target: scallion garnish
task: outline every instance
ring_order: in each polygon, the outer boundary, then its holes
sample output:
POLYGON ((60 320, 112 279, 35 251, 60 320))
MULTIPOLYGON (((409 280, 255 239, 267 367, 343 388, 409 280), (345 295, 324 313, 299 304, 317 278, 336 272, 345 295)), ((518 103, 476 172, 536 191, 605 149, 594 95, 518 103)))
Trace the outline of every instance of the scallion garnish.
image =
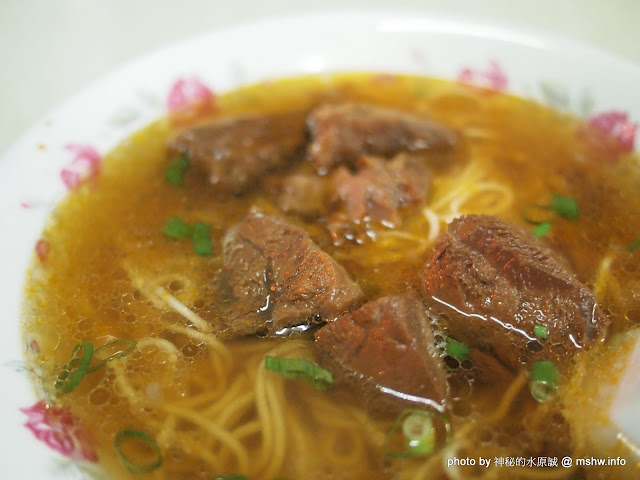
POLYGON ((533 235, 540 238, 547 234, 550 230, 555 216, 560 216, 568 219, 575 220, 579 218, 579 211, 577 203, 575 199, 571 197, 557 194, 552 195, 551 205, 532 204, 523 208, 522 213, 523 220, 536 226, 532 230, 533 235))
POLYGON ((165 175, 165 180, 166 182, 176 186, 181 186, 184 182, 184 174, 188 168, 190 164, 189 159, 184 156, 180 156, 172 161, 168 166, 165 175))
POLYGON ((88 368, 87 372, 93 372, 106 365, 109 361, 126 356, 137 346, 137 342, 130 340, 114 340, 116 341, 109 342, 96 349, 94 353, 94 357, 100 357, 100 354, 114 349, 115 351, 97 363, 88 368))
POLYGON ((577 203, 575 199, 571 197, 557 194, 552 194, 552 200, 551 207, 554 212, 558 215, 566 218, 574 220, 579 218, 579 211, 577 203))
POLYGON ((210 256, 213 252, 210 235, 210 226, 202 222, 198 222, 191 226, 186 223, 179 218, 174 216, 168 220, 162 231, 168 237, 176 240, 190 238, 195 252, 198 256, 210 256))
POLYGON ((179 218, 175 216, 170 218, 164 227, 162 231, 165 235, 171 238, 176 240, 180 239, 189 238, 192 234, 193 229, 179 218))
POLYGON ((449 419, 441 414, 430 411, 409 409, 402 412, 395 421, 385 439, 384 446, 385 454, 390 457, 425 457, 434 453, 443 448, 451 441, 451 427, 449 419))
POLYGON ((540 324, 536 324, 533 329, 534 336, 538 338, 544 339, 547 338, 548 334, 548 328, 545 326, 540 324))
POLYGON ((640 235, 638 238, 629 245, 628 244, 627 250, 629 251, 633 251, 639 248, 640 248, 640 235))
POLYGON ((550 230, 552 226, 552 222, 542 222, 534 227, 532 230, 533 235, 534 235, 539 238, 540 238, 547 234, 550 230))
POLYGON ((212 255, 213 252, 210 235, 210 226, 205 223, 199 222, 194 224, 191 237, 195 253, 200 256, 207 256, 212 255))
POLYGON ((531 366, 530 375, 530 381, 529 385, 532 396, 539 402, 546 402, 553 399, 558 388, 559 382, 559 373, 555 364, 552 361, 546 360, 534 362, 531 366))
POLYGON ((74 390, 80 383, 87 372, 89 364, 93 355, 93 345, 90 341, 76 345, 73 350, 69 361, 63 368, 53 386, 62 393, 66 394, 74 390))
POLYGON ((413 413, 406 417, 402 424, 402 431, 406 439, 406 446, 411 452, 413 456, 426 456, 432 454, 435 448, 436 433, 430 415, 426 415, 422 414, 413 413))
POLYGON ((163 461, 162 453, 156 441, 152 436, 145 432, 133 429, 126 429, 118 432, 114 439, 114 444, 117 454, 125 468, 133 473, 140 473, 149 472, 159 467, 163 461), (151 451, 151 460, 147 461, 143 463, 137 462, 131 458, 132 454, 125 454, 123 450, 123 442, 137 443, 138 447, 142 447, 151 451))
POLYGON ((464 344, 449 337, 446 337, 445 340, 446 345, 445 350, 445 354, 461 362, 466 360, 469 355, 469 348, 464 344))
POLYGON ((334 384, 334 376, 329 372, 315 363, 303 358, 284 358, 268 356, 265 359, 265 368, 273 372, 294 380, 301 380, 306 382, 314 388, 321 390, 327 390, 334 384))

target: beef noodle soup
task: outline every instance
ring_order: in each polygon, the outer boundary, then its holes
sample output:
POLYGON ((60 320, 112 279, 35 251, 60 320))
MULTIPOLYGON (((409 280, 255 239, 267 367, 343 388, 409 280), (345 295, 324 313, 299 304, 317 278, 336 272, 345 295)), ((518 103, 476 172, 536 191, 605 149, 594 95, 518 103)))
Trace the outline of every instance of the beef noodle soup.
POLYGON ((36 390, 51 408, 63 409, 73 417, 75 441, 99 460, 100 469, 113 478, 194 479, 235 478, 259 479, 634 478, 636 459, 605 414, 611 396, 601 391, 617 379, 639 317, 640 274, 635 241, 640 233, 640 175, 636 156, 621 151, 614 140, 579 120, 522 99, 444 81, 413 77, 352 74, 291 79, 239 89, 216 98, 215 113, 194 119, 161 119, 127 140, 106 157, 99 175, 68 196, 56 209, 42 235, 49 254, 34 261, 26 288, 24 331, 36 390), (564 457, 623 458, 627 466, 553 466, 564 457))

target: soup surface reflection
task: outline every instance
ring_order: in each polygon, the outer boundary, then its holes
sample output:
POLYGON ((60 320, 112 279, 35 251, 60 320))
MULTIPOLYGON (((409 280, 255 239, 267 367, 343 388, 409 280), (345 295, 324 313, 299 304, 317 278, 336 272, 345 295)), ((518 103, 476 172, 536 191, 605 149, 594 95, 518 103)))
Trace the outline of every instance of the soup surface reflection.
POLYGON ((35 260, 26 287, 24 334, 28 344, 39 346, 28 354, 38 392, 50 406, 71 413, 77 443, 98 457, 100 468, 113 478, 194 479, 235 478, 259 479, 636 478, 635 461, 621 441, 600 442, 598 433, 611 428, 605 415, 608 398, 599 387, 614 380, 640 316, 638 254, 632 244, 640 233, 640 176, 637 156, 619 153, 580 120, 521 99, 444 81, 416 77, 351 74, 289 79, 244 88, 216 97, 215 113, 206 118, 160 120, 131 137, 106 156, 99 176, 69 195, 56 209, 41 237, 50 247, 45 259, 35 260), (626 466, 549 466, 564 457, 626 457, 626 466), (451 459, 490 459, 490 465, 460 465, 451 459))

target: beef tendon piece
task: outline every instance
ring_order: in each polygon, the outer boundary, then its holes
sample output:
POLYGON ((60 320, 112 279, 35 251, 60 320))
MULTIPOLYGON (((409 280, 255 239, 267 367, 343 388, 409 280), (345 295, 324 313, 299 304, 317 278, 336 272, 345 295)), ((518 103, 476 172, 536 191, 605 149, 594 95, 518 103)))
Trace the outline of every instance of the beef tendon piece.
POLYGON ((300 113, 284 113, 278 114, 222 118, 211 123, 195 127, 182 132, 170 140, 169 149, 173 155, 180 154, 188 157, 195 170, 205 172, 211 185, 219 191, 226 192, 239 193, 254 185, 263 174, 286 165, 303 152, 306 137, 304 115, 300 113))
POLYGON ((342 385, 363 404, 373 412, 384 413, 396 412, 406 408, 428 408, 442 411, 445 407, 447 392, 446 376, 440 352, 436 346, 426 310, 421 301, 411 295, 391 295, 374 300, 326 325, 316 332, 314 345, 319 363, 334 374, 338 386, 342 385))
POLYGON ((536 360, 544 358, 558 361, 594 344, 606 328, 610 320, 600 311, 591 291, 573 276, 564 262, 526 230, 491 216, 469 215, 454 220, 440 237, 430 257, 420 272, 421 291, 430 308, 439 314, 443 326, 451 337, 490 354, 509 369, 516 371, 536 360))
POLYGON ((251 213, 247 218, 228 232, 223 240, 224 275, 232 297, 226 328, 225 337, 231 337, 256 333, 270 335, 288 327, 306 325, 319 321, 332 320, 362 303, 364 295, 360 288, 334 259, 316 245, 305 231, 276 217, 251 213))
POLYGON ((279 207, 285 212, 289 213, 293 213, 305 218, 314 218, 320 215, 326 208, 326 195, 324 178, 318 176, 314 174, 295 173, 284 178, 280 187, 280 192, 277 199, 279 207))
POLYGON ((401 152, 420 152, 450 149, 456 144, 457 136, 455 132, 446 126, 439 124, 424 116, 360 103, 345 103, 336 105, 328 104, 315 109, 308 117, 307 123, 312 136, 312 141, 307 150, 318 172, 324 174, 333 166, 341 162, 352 162, 363 154, 370 154, 389 157, 401 152))
POLYGON ((432 176, 430 171, 423 161, 419 158, 400 153, 390 161, 370 156, 363 156, 357 162, 358 172, 352 173, 344 166, 338 167, 332 175, 332 182, 338 203, 343 204, 346 215, 351 221, 359 222, 366 221, 383 222, 393 225, 398 225, 400 216, 400 209, 423 203, 431 191, 432 176))

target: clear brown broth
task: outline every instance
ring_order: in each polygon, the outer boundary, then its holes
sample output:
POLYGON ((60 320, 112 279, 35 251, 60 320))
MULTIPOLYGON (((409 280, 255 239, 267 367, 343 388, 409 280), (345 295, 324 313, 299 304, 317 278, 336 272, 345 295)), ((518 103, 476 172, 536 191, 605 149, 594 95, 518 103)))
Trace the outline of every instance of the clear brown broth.
MULTIPOLYGON (((99 179, 62 201, 41 236, 52 246, 45 262, 34 267, 26 287, 25 336, 37 339, 41 352, 31 358, 38 389, 52 405, 68 406, 88 432, 106 470, 116 478, 152 478, 160 472, 132 475, 119 464, 113 449, 114 433, 126 428, 142 429, 158 437, 169 416, 159 404, 185 404, 220 386, 206 345, 166 329, 168 325, 182 325, 179 315, 150 301, 141 285, 160 285, 209 323, 225 314, 226 302, 215 287, 221 271, 221 236, 253 207, 280 214, 273 189, 263 187, 278 179, 279 172, 242 196, 219 197, 200 176, 188 175, 182 189, 165 184, 166 140, 177 128, 164 118, 134 135, 107 156, 99 179), (156 347, 134 352, 127 360, 125 369, 131 384, 147 399, 142 403, 133 401, 118 387, 112 365, 85 377, 75 392, 61 396, 51 385, 76 344, 91 341, 97 346, 113 338, 138 340, 148 337, 171 341, 178 351, 176 361, 156 347), (195 257, 189 243, 169 241, 160 233, 165 223, 174 214, 188 222, 205 221, 212 225, 213 257, 195 257), (152 385, 160 399, 148 400, 147 386, 152 385)), ((606 162, 576 135, 579 120, 528 101, 438 80, 413 77, 354 74, 331 77, 291 79, 245 88, 218 97, 215 116, 309 109, 325 101, 358 100, 427 113, 462 133, 461 146, 437 160, 449 167, 436 167, 435 200, 474 166, 482 181, 500 183, 513 193, 513 204, 500 211, 500 217, 523 225, 521 210, 528 205, 548 201, 553 192, 575 197, 582 213, 578 221, 557 221, 544 241, 566 258, 580 280, 596 289, 598 300, 613 320, 608 337, 627 331, 640 320, 640 274, 636 267, 639 253, 625 249, 640 234, 640 177, 635 156, 622 157, 616 165, 606 162), (605 257, 611 260, 607 278, 599 278, 605 257)), ((339 478, 385 479, 410 477, 421 469, 421 461, 385 459, 380 439, 389 419, 368 418, 366 409, 343 404, 341 392, 316 392, 299 383, 271 379, 289 404, 285 410, 301 428, 285 440, 287 458, 275 473, 288 479, 339 478), (360 460, 351 463, 316 445, 320 438, 349 453, 349 445, 363 445, 360 460), (323 404, 313 403, 321 395, 323 404)), ((493 424, 484 424, 514 378, 508 375, 487 381, 474 381, 474 370, 460 367, 448 375, 452 391, 451 414, 453 429, 477 427, 469 436, 472 442, 457 453, 474 456, 577 455, 561 403, 538 405, 523 388, 508 416, 493 424)), ((317 243, 340 262, 371 299, 414 288, 418 280, 416 272, 431 248, 419 242, 428 236, 428 225, 419 209, 405 211, 399 231, 408 235, 334 245, 322 224, 291 216, 289 220, 306 229, 317 243)), ((268 469, 254 465, 242 472, 231 454, 223 453, 219 472, 185 438, 194 434, 193 443, 202 442, 216 455, 217 443, 183 419, 175 423, 180 435, 162 440, 164 479, 209 478, 229 473, 247 473, 256 480, 268 469)), ((232 360, 224 380, 229 387, 237 377, 258 368, 264 353, 287 340, 254 339, 228 342, 232 360)), ((265 441, 257 432, 241 440, 251 458, 259 458, 265 441)), ((253 422, 258 414, 250 407, 237 425, 253 422)), ((445 478, 443 468, 433 467, 432 478, 445 478)), ((483 213, 476 205, 466 205, 463 213, 483 213)), ((311 172, 310 164, 302 162, 291 169, 311 172)), ((577 369, 574 364, 561 367, 566 376, 577 369)), ((223 394, 212 391, 210 406, 223 394)), ((313 352, 309 346, 300 349, 310 359, 313 352)), ((573 478, 583 478, 584 472, 572 471, 573 478)))

